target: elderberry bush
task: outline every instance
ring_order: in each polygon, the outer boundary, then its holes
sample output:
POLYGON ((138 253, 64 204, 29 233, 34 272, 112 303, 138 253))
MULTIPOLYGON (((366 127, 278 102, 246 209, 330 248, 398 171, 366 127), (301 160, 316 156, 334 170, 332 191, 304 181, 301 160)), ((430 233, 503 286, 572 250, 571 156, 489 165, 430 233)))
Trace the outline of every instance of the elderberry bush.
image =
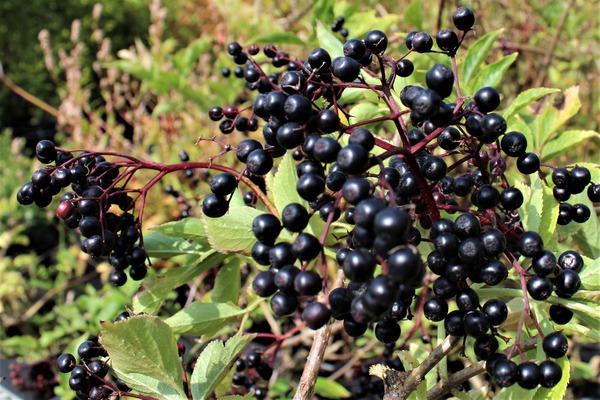
MULTIPOLYGON (((271 317, 289 328, 289 332, 246 335, 207 344, 193 370, 191 393, 179 374, 169 383, 173 391, 195 399, 194 378, 208 360, 224 358, 223 371, 234 369, 232 392, 265 399, 281 345, 305 327, 316 331, 315 344, 328 340, 318 335, 337 327, 344 338, 374 337, 386 351, 387 372, 374 373, 384 380, 384 398, 406 398, 420 383, 409 379, 401 386, 389 386, 387 377, 402 370, 417 370, 420 380, 456 346, 470 356, 474 375, 485 372, 494 391, 513 386, 534 391, 566 387, 569 340, 563 330, 575 317, 583 330, 589 319, 577 302, 586 302, 598 285, 593 280, 585 246, 567 248, 555 229, 598 220, 589 205, 599 202, 600 183, 597 172, 581 164, 551 165, 534 151, 531 134, 512 127, 517 108, 501 113, 502 97, 494 85, 463 85, 457 62, 464 39, 473 32, 474 12, 462 6, 452 14, 453 27, 436 33, 408 32, 403 43, 393 43, 386 33, 377 29, 339 45, 313 48, 301 59, 271 45, 228 43, 226 50, 236 67, 234 74, 254 96, 247 105, 216 105, 207 112, 223 137, 199 138, 201 146, 216 144, 221 149, 207 161, 192 162, 184 151, 179 164, 165 165, 119 154, 62 149, 45 140, 35 148, 38 161, 50 165, 35 172, 16 195, 20 204, 46 207, 66 187, 55 214, 83 237, 81 249, 92 257, 106 257, 113 269, 108 281, 118 287, 129 279, 146 281, 137 299, 137 310, 154 313, 169 291, 199 275, 191 267, 205 271, 217 268, 211 302, 194 302, 164 321, 143 315, 107 323, 100 343, 86 342, 79 347, 82 366, 69 353, 58 357, 58 370, 70 374, 69 384, 81 399, 127 393, 126 386, 152 398, 151 384, 134 382, 117 344, 138 334, 121 328, 127 323, 162 335, 159 341, 174 352, 175 335, 213 336, 224 326, 267 301, 271 317), (200 241, 198 266, 183 266, 181 272, 148 272, 149 255, 164 254, 148 245, 141 228, 147 191, 168 173, 199 168, 215 170, 201 203, 202 218, 189 218, 157 228, 183 254, 190 240, 200 241), (426 344, 436 338, 437 350, 417 361, 405 355, 419 336, 426 344), (241 258, 252 261, 243 308, 239 308, 241 258), (131 177, 140 169, 155 171, 156 176, 143 187, 131 187, 131 177), (265 348, 242 355, 245 346, 260 335, 275 340, 265 348), (423 75, 415 66, 430 60, 420 53, 436 56, 423 75), (235 155, 235 166, 219 164, 225 154, 235 155), (124 386, 103 380, 110 369, 124 386), (229 145, 233 134, 244 138, 229 145), (394 360, 394 350, 400 350, 400 361, 394 360), (375 115, 362 112, 376 107, 375 115), (574 195, 577 203, 566 203, 574 195)), ((442 398, 452 388, 442 380, 429 386, 431 398, 442 398)), ((447 378, 456 386, 470 378, 457 372, 447 378)), ((521 109, 540 97, 521 97, 521 109)), ((341 19, 331 26, 345 38, 341 19)), ((179 363, 181 354, 171 355, 170 362, 179 363)), ((140 332, 144 345, 153 341, 140 332)), ((304 375, 318 374, 318 365, 304 375)))

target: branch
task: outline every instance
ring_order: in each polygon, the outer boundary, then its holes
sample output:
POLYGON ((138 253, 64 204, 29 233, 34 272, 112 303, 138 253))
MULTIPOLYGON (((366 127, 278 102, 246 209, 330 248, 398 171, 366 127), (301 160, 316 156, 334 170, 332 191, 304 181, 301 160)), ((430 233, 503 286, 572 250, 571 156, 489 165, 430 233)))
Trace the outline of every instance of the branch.
MULTIPOLYGON (((313 397, 314 388, 320 369, 321 364, 328 344, 331 333, 331 328, 332 324, 327 324, 316 332, 313 343, 306 362, 305 367, 299 382, 296 393, 293 399, 296 400, 311 400, 313 397)), ((331 290, 341 286, 344 279, 343 271, 340 269, 331 290)))
POLYGON ((385 389, 384 400, 403 400, 408 398, 409 396, 423 380, 425 375, 439 363, 456 345, 462 341, 462 337, 449 335, 441 344, 437 346, 419 366, 410 372, 401 372, 390 369, 386 369, 375 375, 382 379, 385 385, 385 389))
MULTIPOLYGON (((449 376, 447 381, 441 380, 427 393, 427 400, 435 400, 439 399, 456 387, 475 376, 485 372, 485 360, 470 366, 449 376)), ((525 352, 533 349, 537 346, 538 338, 532 338, 520 343, 520 348, 525 352)), ((504 353, 505 355, 511 350, 507 349, 504 353)))

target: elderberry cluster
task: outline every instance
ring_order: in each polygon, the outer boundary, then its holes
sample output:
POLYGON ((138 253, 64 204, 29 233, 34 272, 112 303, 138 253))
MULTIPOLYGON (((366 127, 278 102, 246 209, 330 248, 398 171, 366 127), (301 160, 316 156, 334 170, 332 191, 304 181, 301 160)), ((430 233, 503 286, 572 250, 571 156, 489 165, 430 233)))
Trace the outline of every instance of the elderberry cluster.
MULTIPOLYGON (((394 344, 401 335, 399 320, 412 317, 411 308, 417 298, 424 316, 432 322, 443 322, 449 335, 474 337, 477 358, 488 361, 488 371, 499 386, 505 387, 517 382, 524 388, 553 387, 561 378, 560 366, 552 361, 516 364, 498 352, 497 329, 509 316, 505 301, 491 298, 482 305, 473 284, 492 286, 503 284, 512 268, 526 280, 523 299, 546 300, 553 292, 562 297, 570 297, 582 286, 578 273, 584 261, 576 251, 566 251, 557 258, 543 244, 540 235, 522 226, 518 210, 524 203, 523 192, 509 184, 504 174, 511 157, 516 158, 516 167, 523 175, 542 173, 539 156, 527 150, 527 138, 519 131, 508 131, 506 120, 495 111, 501 103, 500 93, 493 87, 479 88, 468 103, 460 94, 457 102, 446 101, 458 86, 455 65, 434 64, 426 73, 424 86, 408 85, 401 89, 398 98, 407 111, 401 111, 390 91, 397 77, 411 76, 415 67, 407 55, 435 51, 453 57, 476 19, 471 9, 460 7, 452 16, 454 25, 462 34, 450 29, 441 30, 434 38, 427 32, 410 32, 404 40, 409 52, 397 60, 387 54, 388 39, 385 33, 374 29, 361 38, 348 39, 343 46, 343 56, 333 58, 323 47, 312 50, 304 61, 268 45, 262 48, 266 61, 260 61, 260 47, 251 44, 246 51, 237 41, 226 46, 249 90, 259 91, 252 105, 244 110, 233 106, 214 107, 208 112, 223 134, 258 131, 262 119, 262 140, 246 138, 234 149, 246 177, 263 177, 273 169, 275 159, 291 151, 296 164, 298 195, 309 204, 309 208, 297 203, 287 204, 280 217, 267 213, 256 216, 251 228, 257 240, 251 251, 254 261, 270 269, 258 273, 251 285, 260 297, 271 297, 272 312, 280 318, 301 309, 303 319, 311 329, 318 329, 332 318, 343 320, 346 333, 354 338, 362 335, 373 323, 376 338, 386 344, 394 344), (349 228, 345 241, 336 248, 336 260, 345 275, 346 285, 330 291, 324 303, 314 299, 326 286, 325 276, 307 268, 323 253, 323 241, 307 230, 310 218, 317 213, 328 229, 340 218, 349 228), (342 102, 344 91, 350 87, 376 91, 390 109, 390 116, 344 125, 339 115, 349 116, 349 105, 342 102), (375 136, 365 125, 385 120, 394 122, 401 145, 393 145, 375 136), (435 246, 425 260, 416 248, 423 240, 435 246), (431 285, 433 296, 418 298, 415 291, 424 285, 431 285), (295 236, 292 244, 278 239, 283 229, 295 236), (366 84, 366 75, 380 79, 381 85, 366 84), (459 215, 452 219, 440 217, 440 210, 459 215), (422 238, 417 226, 429 231, 429 238, 422 238), (531 266, 521 266, 517 260, 523 255, 531 266), (283 67, 287 70, 268 73, 264 71, 283 67), (449 301, 453 301, 457 309, 449 312, 449 301), (406 126, 405 113, 412 127, 406 126)), ((591 213, 586 205, 564 203, 570 195, 586 191, 591 201, 600 201, 600 185, 591 181, 589 170, 583 167, 553 168, 554 196, 560 202, 559 224, 587 221, 591 213)), ((236 189, 237 180, 231 175, 213 180, 210 195, 202 202, 205 216, 218 218, 228 212, 229 197, 236 189)), ((555 305, 550 308, 550 317, 558 324, 568 323, 573 314, 569 309, 555 305)), ((566 354, 551 350, 563 335, 557 332, 544 338, 544 349, 550 358, 566 354)))
POLYGON ((57 359, 56 364, 60 373, 69 373, 69 386, 75 393, 78 399, 87 399, 92 400, 108 398, 114 392, 129 392, 130 388, 121 380, 111 376, 110 384, 106 379, 109 369, 106 361, 107 353, 103 346, 98 343, 97 337, 92 337, 80 344, 77 350, 77 354, 80 359, 79 363, 74 355, 67 353, 61 354, 57 359))
POLYGON ((34 172, 30 182, 25 183, 17 193, 17 201, 23 205, 35 204, 41 208, 47 207, 62 190, 70 186, 71 190, 63 194, 56 209, 56 215, 70 229, 77 229, 83 238, 80 249, 92 257, 107 257, 113 269, 109 279, 113 286, 122 286, 127 280, 126 269, 130 267, 129 276, 135 280, 142 280, 147 275, 147 255, 144 249, 137 244, 140 238, 140 223, 133 217, 134 198, 122 187, 117 186, 122 178, 119 165, 108 161, 100 154, 83 152, 75 157, 72 152, 58 150, 53 142, 44 139, 36 145, 36 155, 39 161, 45 164, 56 164, 34 172))
POLYGON ((254 391, 254 397, 260 400, 266 398, 267 394, 267 389, 259 385, 260 381, 268 381, 271 377, 273 373, 273 369, 268 362, 264 360, 261 353, 257 351, 252 351, 243 358, 237 359, 235 365, 235 372, 232 378, 233 385, 245 388, 249 391, 254 391))

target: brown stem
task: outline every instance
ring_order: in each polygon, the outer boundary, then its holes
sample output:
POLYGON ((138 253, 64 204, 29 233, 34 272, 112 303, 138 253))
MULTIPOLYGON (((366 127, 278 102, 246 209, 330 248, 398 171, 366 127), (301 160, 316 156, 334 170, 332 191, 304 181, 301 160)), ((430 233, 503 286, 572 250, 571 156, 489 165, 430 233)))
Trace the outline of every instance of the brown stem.
MULTIPOLYGON (((481 361, 449 376, 447 381, 445 380, 441 380, 431 389, 427 393, 427 400, 437 400, 443 397, 447 393, 464 382, 484 372, 485 372, 485 361, 481 361)), ((525 352, 534 349, 538 342, 537 338, 532 338, 520 343, 520 348, 525 352)), ((508 353, 505 350, 504 354, 508 353)))
MULTIPOLYGON (((314 388, 320 369, 321 364, 328 344, 331 333, 331 328, 332 324, 329 323, 317 331, 306 362, 305 367, 299 382, 296 393, 293 399, 296 400, 310 400, 313 398, 314 388)), ((342 285, 344 278, 343 272, 340 269, 333 285, 332 290, 342 285)))

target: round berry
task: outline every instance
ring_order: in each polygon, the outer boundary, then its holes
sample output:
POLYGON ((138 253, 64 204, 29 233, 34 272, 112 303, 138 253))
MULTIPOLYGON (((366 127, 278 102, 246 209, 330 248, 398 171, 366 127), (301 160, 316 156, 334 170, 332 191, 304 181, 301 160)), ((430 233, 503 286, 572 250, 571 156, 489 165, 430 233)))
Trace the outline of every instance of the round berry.
POLYGON ((277 292, 272 296, 270 303, 273 313, 278 317, 282 317, 291 314, 295 312, 298 306, 298 301, 295 293, 289 293, 277 292))
POLYGON ((552 294, 553 286, 551 281, 549 278, 536 275, 532 275, 527 282, 527 290, 529 294, 533 299, 542 301, 547 299, 552 294))
POLYGON ((584 264, 583 258, 581 256, 578 252, 571 250, 567 250, 560 255, 558 259, 558 265, 564 269, 569 269, 578 272, 583 268, 584 264))
POLYGON ((309 328, 314 330, 318 329, 322 327, 328 322, 331 317, 331 313, 329 309, 323 303, 317 302, 313 302, 308 305, 304 310, 302 314, 302 318, 306 323, 309 328))
POLYGON ((496 326, 501 325, 505 321, 508 316, 508 309, 505 302, 499 299, 490 299, 483 305, 482 310, 488 317, 488 319, 491 325, 496 326))
POLYGON ((518 378, 517 382, 520 387, 530 390, 536 388, 539 384, 541 380, 542 376, 539 367, 533 362, 524 362, 518 366, 518 378))
POLYGON ((446 301, 439 299, 435 297, 432 297, 424 303, 423 311, 426 318, 431 321, 436 322, 442 321, 446 316, 448 312, 448 305, 446 301))
POLYGON ((545 337, 542 343, 542 347, 546 355, 553 358, 559 358, 565 356, 568 350, 568 341, 566 337, 560 332, 552 332, 545 337))
POLYGON ((379 30, 372 30, 366 34, 364 39, 364 43, 367 49, 374 53, 383 53, 386 49, 388 44, 388 40, 386 34, 379 30))
POLYGON ((375 328, 375 335, 378 340, 383 343, 394 343, 399 339, 401 332, 400 326, 397 322, 392 319, 385 319, 379 322, 378 322, 375 328))
POLYGON ((562 369, 558 364, 551 360, 547 360, 540 363, 539 368, 541 373, 541 377, 540 386, 547 388, 551 388, 555 386, 559 383, 562 377, 562 369))
POLYGON ((569 308, 564 307, 560 305, 551 305, 549 309, 550 319, 555 323, 559 325, 563 325, 570 322, 574 314, 569 308))
POLYGON ((556 290, 560 295, 569 297, 573 295, 580 289, 581 285, 581 280, 577 272, 573 270, 569 269, 562 269, 556 276, 555 280, 556 290))
POLYGON ((520 172, 527 175, 532 174, 538 171, 540 167, 540 160, 538 156, 534 153, 529 152, 521 156, 517 160, 517 167, 520 172))
POLYGON ((518 368, 516 364, 512 361, 506 360, 496 362, 494 367, 492 376, 496 384, 501 387, 508 387, 512 385, 517 382, 519 374, 518 368))
POLYGON ((475 22, 475 17, 474 12, 470 9, 466 7, 461 7, 452 13, 452 17, 453 23, 457 29, 464 31, 471 29, 475 22))
POLYGON ((274 281, 274 274, 269 271, 262 271, 257 274, 252 283, 252 286, 256 294, 261 297, 268 297, 274 294, 278 289, 274 281))
POLYGON ((59 356, 56 363, 58 368, 59 372, 64 373, 68 373, 72 371, 74 369, 75 365, 77 365, 75 357, 71 354, 67 353, 64 353, 59 356))
POLYGON ((514 157, 520 157, 525 155, 527 146, 527 140, 525 136, 520 132, 516 131, 512 131, 507 133, 502 137, 501 144, 501 148, 503 152, 509 156, 514 157))
POLYGON ((531 231, 525 231, 521 236, 518 241, 517 246, 520 254, 526 257, 535 257, 543 252, 543 242, 541 237, 538 233, 531 231))

